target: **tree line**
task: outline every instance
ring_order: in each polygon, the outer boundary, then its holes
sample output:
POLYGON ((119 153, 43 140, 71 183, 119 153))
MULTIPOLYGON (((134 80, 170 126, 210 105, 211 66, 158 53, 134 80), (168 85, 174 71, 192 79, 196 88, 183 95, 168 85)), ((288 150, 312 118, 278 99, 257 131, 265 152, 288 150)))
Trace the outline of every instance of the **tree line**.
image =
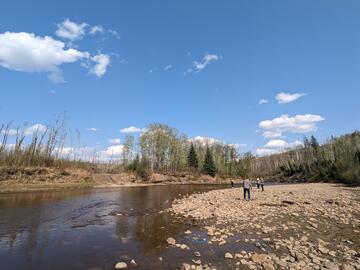
POLYGON ((253 176, 266 175, 274 179, 292 179, 295 181, 338 181, 349 184, 360 185, 360 133, 356 131, 351 134, 344 135, 336 138, 332 137, 323 144, 321 146, 317 139, 312 135, 310 139, 304 136, 304 142, 302 147, 277 154, 253 159, 251 163, 251 173, 253 176))
POLYGON ((43 132, 38 131, 34 132, 29 144, 24 143, 25 133, 17 128, 16 141, 10 148, 8 142, 10 125, 0 125, 0 167, 22 167, 27 166, 64 167, 79 167, 93 171, 104 171, 104 167, 109 172, 133 171, 146 181, 154 173, 190 173, 196 175, 207 174, 211 176, 239 178, 260 176, 275 180, 304 181, 328 181, 335 180, 350 184, 360 184, 360 133, 356 132, 335 138, 331 138, 321 145, 315 137, 304 138, 303 146, 276 154, 261 157, 257 157, 250 153, 240 153, 234 145, 215 140, 203 140, 189 139, 186 135, 167 125, 155 123, 148 126, 138 138, 128 135, 123 144, 121 158, 114 163, 100 163, 94 158, 91 162, 78 159, 70 160, 63 157, 60 153, 64 147, 67 133, 63 122, 59 121, 54 125, 43 132))

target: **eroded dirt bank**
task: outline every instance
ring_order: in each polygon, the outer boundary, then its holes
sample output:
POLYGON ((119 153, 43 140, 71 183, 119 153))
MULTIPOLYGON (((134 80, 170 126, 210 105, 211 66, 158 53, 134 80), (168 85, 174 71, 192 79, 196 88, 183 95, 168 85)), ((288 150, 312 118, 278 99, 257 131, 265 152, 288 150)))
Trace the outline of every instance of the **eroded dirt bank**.
POLYGON ((81 169, 75 169, 71 168, 63 169, 41 167, 11 168, 0 167, 0 192, 15 192, 59 189, 74 188, 108 188, 128 186, 158 185, 165 184, 229 184, 230 179, 226 179, 218 177, 214 178, 206 175, 193 175, 189 173, 173 173, 163 174, 153 173, 149 178, 145 180, 139 177, 135 173, 129 172, 106 173, 81 169))
MULTIPOLYGON (((212 248, 216 247, 223 250, 229 242, 229 250, 225 248, 224 257, 230 268, 247 269, 338 269, 349 270, 360 269, 360 188, 352 189, 341 186, 325 184, 300 184, 296 185, 275 186, 266 188, 264 193, 254 189, 252 200, 248 202, 244 201, 242 189, 216 190, 200 194, 196 194, 174 201, 170 210, 179 222, 194 222, 200 225, 208 235, 205 244, 212 248), (254 245, 253 251, 234 249, 234 244, 240 247, 245 244, 254 245)), ((182 269, 204 269, 207 261, 201 261, 201 257, 183 263, 182 269)), ((170 239, 169 244, 176 248, 176 239, 170 239)))

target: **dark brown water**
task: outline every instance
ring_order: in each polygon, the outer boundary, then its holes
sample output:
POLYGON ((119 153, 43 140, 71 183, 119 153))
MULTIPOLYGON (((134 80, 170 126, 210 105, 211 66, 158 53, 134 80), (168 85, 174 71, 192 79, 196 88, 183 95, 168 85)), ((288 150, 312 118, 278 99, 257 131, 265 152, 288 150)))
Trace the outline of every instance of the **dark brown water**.
POLYGON ((128 187, 113 189, 98 189, 63 191, 54 191, 8 194, 0 194, 0 269, 34 269, 38 270, 45 269, 88 269, 94 267, 101 269, 114 269, 115 262, 122 261, 129 263, 130 259, 135 259, 137 265, 136 269, 174 269, 183 262, 190 262, 193 257, 193 252, 197 250, 202 252, 209 262, 223 261, 223 253, 217 249, 216 253, 205 244, 204 233, 195 227, 175 222, 169 214, 160 211, 169 207, 173 199, 196 192, 202 192, 221 187, 219 186, 191 185, 172 185, 170 186, 128 187), (189 251, 183 251, 177 248, 169 247, 165 240, 169 237, 173 237, 182 243, 188 244, 193 248, 189 251), (194 233, 190 236, 183 233, 188 228, 194 233))

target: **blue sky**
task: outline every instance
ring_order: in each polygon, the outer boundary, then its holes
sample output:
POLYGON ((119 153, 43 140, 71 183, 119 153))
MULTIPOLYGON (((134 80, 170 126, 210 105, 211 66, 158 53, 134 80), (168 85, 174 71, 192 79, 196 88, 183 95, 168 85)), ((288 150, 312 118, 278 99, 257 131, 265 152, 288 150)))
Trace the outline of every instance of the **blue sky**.
POLYGON ((246 144, 240 147, 240 151, 251 151, 260 154, 276 151, 282 147, 295 145, 306 135, 314 134, 322 141, 331 136, 351 132, 360 128, 360 33, 360 1, 253 1, 29 1, 3 0, 0 9, 0 123, 13 121, 14 125, 52 124, 56 114, 67 113, 69 129, 81 131, 81 145, 103 150, 108 149, 110 139, 118 138, 122 141, 125 134, 119 130, 133 126, 141 129, 153 122, 165 123, 178 129, 191 137, 201 136, 215 138, 229 143, 246 144))

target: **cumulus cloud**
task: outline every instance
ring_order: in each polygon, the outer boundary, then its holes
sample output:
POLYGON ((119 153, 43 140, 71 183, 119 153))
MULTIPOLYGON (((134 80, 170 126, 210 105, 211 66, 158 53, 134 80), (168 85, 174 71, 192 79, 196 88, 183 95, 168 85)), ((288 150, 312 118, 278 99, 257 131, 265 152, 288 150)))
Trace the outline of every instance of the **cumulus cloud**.
POLYGON ((109 140, 109 144, 117 145, 121 143, 120 139, 118 138, 114 138, 116 139, 111 139, 109 140))
POLYGON ((122 133, 137 133, 146 131, 146 129, 144 128, 140 128, 133 126, 129 126, 131 127, 124 128, 119 131, 122 133))
POLYGON ((219 60, 220 59, 221 59, 218 55, 214 54, 207 54, 203 57, 202 61, 194 61, 193 64, 196 71, 197 72, 199 72, 204 69, 211 63, 219 60))
POLYGON ((165 72, 166 71, 172 68, 172 65, 170 64, 164 67, 165 72))
POLYGON ((52 38, 47 36, 43 37, 37 36, 35 34, 23 32, 18 33, 6 32, 0 35, 0 65, 5 68, 12 70, 23 72, 31 72, 48 73, 50 79, 56 82, 60 82, 64 81, 59 66, 63 64, 75 62, 89 57, 89 53, 70 48, 65 50, 65 44, 52 38))
POLYGON ((102 153, 104 154, 108 157, 110 158, 111 157, 120 157, 123 151, 123 145, 113 145, 115 146, 110 146, 102 153))
POLYGON ((260 104, 260 105, 269 103, 269 100, 265 99, 260 99, 258 103, 260 104))
POLYGON ((264 147, 265 148, 278 149, 291 148, 299 146, 303 145, 301 144, 303 143, 299 141, 295 141, 291 143, 289 143, 283 140, 277 139, 272 139, 274 140, 270 140, 264 147))
POLYGON ((256 154, 259 156, 263 156, 275 154, 281 152, 277 149, 273 149, 263 148, 257 148, 256 150, 256 154))
POLYGON ((260 156, 269 155, 283 152, 283 151, 299 147, 303 145, 303 143, 299 141, 296 141, 289 143, 283 140, 277 139, 273 139, 264 145, 264 147, 256 149, 256 154, 260 156))
POLYGON ((90 70, 90 74, 91 73, 97 76, 97 77, 101 77, 106 73, 108 65, 110 64, 110 58, 108 55, 104 54, 99 54, 92 57, 90 59, 96 63, 90 70))
POLYGON ((62 23, 58 24, 57 25, 57 29, 55 33, 58 37, 72 41, 79 40, 77 39, 82 39, 83 37, 86 33, 86 29, 89 25, 86 23, 78 23, 68 20, 70 19, 65 19, 62 23))
POLYGON ((264 131, 263 134, 264 137, 267 138, 277 138, 282 137, 282 132, 278 131, 264 131))
POLYGON ((218 143, 223 143, 219 140, 214 138, 209 137, 195 136, 197 137, 190 138, 189 141, 196 144, 197 143, 204 146, 207 145, 212 145, 218 143))
POLYGON ((36 124, 31 126, 27 128, 26 127, 24 134, 28 136, 32 135, 36 133, 42 133, 46 132, 48 128, 44 125, 40 124, 36 124))
POLYGON ((286 104, 292 102, 293 102, 298 99, 308 94, 302 93, 295 93, 293 94, 281 92, 276 95, 276 99, 279 104, 286 104))
POLYGON ((325 120, 322 116, 319 115, 307 114, 304 115, 298 115, 291 117, 288 115, 282 115, 279 117, 272 120, 266 120, 259 123, 259 127, 263 130, 263 135, 266 137, 281 137, 283 133, 289 132, 292 133, 305 133, 318 130, 317 124, 325 120))

